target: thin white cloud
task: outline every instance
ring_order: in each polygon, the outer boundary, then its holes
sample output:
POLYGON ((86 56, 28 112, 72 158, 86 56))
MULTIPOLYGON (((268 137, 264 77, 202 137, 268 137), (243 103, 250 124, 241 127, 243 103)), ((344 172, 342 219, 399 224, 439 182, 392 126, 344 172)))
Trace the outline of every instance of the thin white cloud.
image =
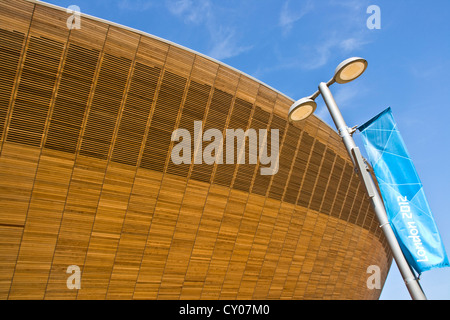
POLYGON ((195 0, 197 1, 189 0, 171 0, 166 2, 168 9, 170 13, 183 19, 185 23, 192 24, 200 24, 207 20, 211 13, 211 2, 208 0, 195 0))
POLYGON ((144 11, 148 10, 153 7, 154 7, 154 5, 153 1, 145 0, 120 0, 117 5, 120 10, 127 11, 144 11))
POLYGON ((214 4, 209 0, 169 0, 165 2, 170 13, 184 20, 184 23, 191 25, 204 26, 209 35, 209 50, 206 54, 218 60, 222 60, 237 56, 238 55, 251 49, 252 45, 240 45, 237 31, 235 26, 231 26, 225 22, 221 21, 218 17, 214 4))
POLYGON ((237 43, 237 41, 234 29, 228 29, 222 28, 222 29, 211 31, 215 34, 212 37, 212 47, 208 54, 210 56, 218 60, 222 60, 236 56, 251 49, 253 46, 242 46, 237 43))
POLYGON ((348 52, 357 50, 361 49, 364 45, 368 43, 368 41, 364 40, 364 38, 356 36, 355 36, 342 40, 341 44, 340 42, 340 47, 344 52, 348 52))
POLYGON ((424 59, 418 62, 416 61, 413 63, 407 63, 406 67, 411 75, 412 74, 415 78, 428 81, 438 79, 441 75, 444 76, 445 70, 449 70, 450 66, 450 62, 447 60, 445 61, 441 59, 435 60, 437 59, 424 59))
POLYGON ((357 84, 349 84, 345 86, 339 86, 334 95, 334 97, 337 103, 341 106, 339 107, 344 108, 352 103, 351 102, 361 93, 361 87, 357 84))
POLYGON ((302 68, 307 70, 311 70, 319 68, 327 64, 330 58, 336 55, 336 52, 345 55, 363 48, 363 46, 370 42, 358 33, 355 33, 347 35, 334 33, 324 40, 309 48, 303 47, 305 52, 310 51, 309 57, 301 64, 302 68))
POLYGON ((169 11, 173 14, 178 16, 184 13, 185 11, 189 10, 192 6, 192 1, 188 0, 178 0, 176 1, 171 1, 167 2, 167 6, 169 11))
POLYGON ((319 68, 327 64, 330 58, 336 56, 336 52, 342 55, 347 55, 360 50, 370 42, 366 25, 366 0, 349 0, 345 1, 329 0, 326 7, 330 9, 336 8, 336 12, 335 21, 328 25, 324 26, 320 36, 314 44, 303 45, 302 48, 306 52, 311 52, 305 55, 306 59, 302 65, 304 69, 310 70, 319 68))
MULTIPOLYGON (((359 83, 355 82, 356 83, 351 83, 344 86, 336 86, 333 93, 333 96, 337 104, 342 111, 346 109, 350 110, 356 107, 355 101, 368 92, 367 88, 361 86, 359 83)), ((319 118, 327 123, 332 127, 335 128, 333 121, 325 104, 322 98, 315 100, 318 104, 315 113, 319 118)))
POLYGON ((281 10, 279 20, 279 24, 283 29, 283 34, 286 35, 292 28, 295 22, 299 20, 309 12, 313 9, 313 2, 309 1, 305 2, 302 7, 298 10, 293 10, 290 5, 290 1, 288 0, 284 2, 281 10))
POLYGON ((367 8, 368 6, 368 0, 329 0, 329 5, 332 6, 338 6, 345 7, 351 9, 359 10, 362 8, 367 8))
MULTIPOLYGON (((301 65, 303 69, 310 70, 316 69, 321 67, 327 63, 331 55, 332 49, 336 47, 340 43, 334 38, 330 38, 326 40, 319 43, 309 50, 311 53, 301 65)), ((304 47, 305 52, 308 52, 308 48, 304 47)))
POLYGON ((289 31, 295 30, 288 35, 291 41, 296 43, 296 47, 289 50, 277 50, 277 44, 272 47, 276 57, 269 66, 265 64, 258 67, 253 73, 255 77, 260 78, 267 74, 289 69, 304 70, 308 71, 320 68, 328 64, 330 60, 338 57, 355 55, 371 42, 366 25, 366 11, 364 6, 367 0, 330 0, 312 4, 312 2, 303 3, 302 9, 293 10, 294 4, 288 0, 283 3, 279 18, 279 26, 283 27, 283 35, 286 36, 289 31), (296 25, 307 13, 316 15, 312 25, 296 25), (324 19, 323 15, 325 10, 331 10, 334 14, 333 19, 324 19))

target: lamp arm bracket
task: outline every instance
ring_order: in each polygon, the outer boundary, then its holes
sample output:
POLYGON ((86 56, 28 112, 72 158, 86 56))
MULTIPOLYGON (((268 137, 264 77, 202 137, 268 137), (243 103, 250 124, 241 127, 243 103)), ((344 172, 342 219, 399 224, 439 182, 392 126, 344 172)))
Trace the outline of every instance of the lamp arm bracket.
POLYGON ((347 127, 341 128, 338 133, 341 138, 342 138, 346 135, 346 131, 351 137, 357 130, 358 126, 355 126, 351 128, 347 127))
POLYGON ((369 181, 369 179, 371 179, 369 171, 370 170, 365 160, 362 156, 359 147, 354 147, 356 148, 352 148, 351 153, 355 162, 357 172, 360 177, 361 181, 364 185, 366 189, 367 193, 370 198, 373 198, 375 195, 375 190, 374 190, 372 185, 369 181))

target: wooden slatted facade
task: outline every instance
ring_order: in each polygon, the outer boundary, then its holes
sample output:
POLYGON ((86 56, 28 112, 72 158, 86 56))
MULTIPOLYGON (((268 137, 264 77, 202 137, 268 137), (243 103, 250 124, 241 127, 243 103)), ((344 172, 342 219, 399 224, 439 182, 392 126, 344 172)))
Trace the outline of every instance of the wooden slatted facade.
POLYGON ((1 0, 0 8, 0 299, 378 299, 381 290, 369 290, 366 285, 368 265, 380 265, 384 284, 392 258, 365 194, 337 134, 317 117, 295 126, 287 122, 287 112, 292 100, 244 74, 204 56, 152 36, 82 15, 81 29, 67 29, 66 21, 70 14, 53 6, 26 0, 1 0), (194 121, 202 121, 205 129, 278 129, 280 140, 279 172, 272 176, 260 174, 261 164, 248 164, 249 150, 245 150, 246 164, 174 164, 170 159, 172 147, 171 134, 177 127, 193 131, 194 121), (81 290, 69 290, 66 285, 69 265, 79 265, 82 275, 81 290))

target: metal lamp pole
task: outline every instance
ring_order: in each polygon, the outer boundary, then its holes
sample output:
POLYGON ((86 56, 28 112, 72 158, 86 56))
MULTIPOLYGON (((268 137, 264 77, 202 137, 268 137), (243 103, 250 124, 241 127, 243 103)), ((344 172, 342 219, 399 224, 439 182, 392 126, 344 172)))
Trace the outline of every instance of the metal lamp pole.
MULTIPOLYGON (((347 126, 337 105, 328 86, 335 81, 331 81, 328 83, 320 83, 319 87, 319 91, 323 98, 350 157, 358 171, 361 180, 365 187, 383 232, 387 240, 392 252, 394 258, 411 296, 413 300, 425 300, 427 299, 419 283, 419 282, 405 258, 389 222, 385 208, 371 175, 369 169, 353 139, 352 134, 356 131, 347 126)), ((318 92, 312 96, 313 100, 318 94, 318 92)))

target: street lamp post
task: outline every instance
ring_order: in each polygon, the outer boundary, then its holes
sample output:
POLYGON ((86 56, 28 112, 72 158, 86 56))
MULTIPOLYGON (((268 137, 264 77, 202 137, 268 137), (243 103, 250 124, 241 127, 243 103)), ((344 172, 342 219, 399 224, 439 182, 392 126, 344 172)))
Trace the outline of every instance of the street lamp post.
POLYGON ((319 90, 309 97, 301 99, 294 103, 289 110, 289 121, 294 122, 302 121, 313 114, 317 106, 314 100, 321 94, 326 104, 340 136, 365 188, 375 212, 381 228, 388 242, 394 258, 408 290, 413 300, 426 300, 426 297, 415 275, 405 257, 390 225, 384 205, 369 171, 369 167, 364 160, 359 149, 356 145, 352 136, 356 129, 347 126, 341 113, 330 91, 329 86, 336 82, 341 83, 347 83, 357 78, 364 72, 367 67, 367 61, 361 58, 350 58, 341 63, 336 69, 334 77, 327 83, 322 82, 319 86, 319 90))

